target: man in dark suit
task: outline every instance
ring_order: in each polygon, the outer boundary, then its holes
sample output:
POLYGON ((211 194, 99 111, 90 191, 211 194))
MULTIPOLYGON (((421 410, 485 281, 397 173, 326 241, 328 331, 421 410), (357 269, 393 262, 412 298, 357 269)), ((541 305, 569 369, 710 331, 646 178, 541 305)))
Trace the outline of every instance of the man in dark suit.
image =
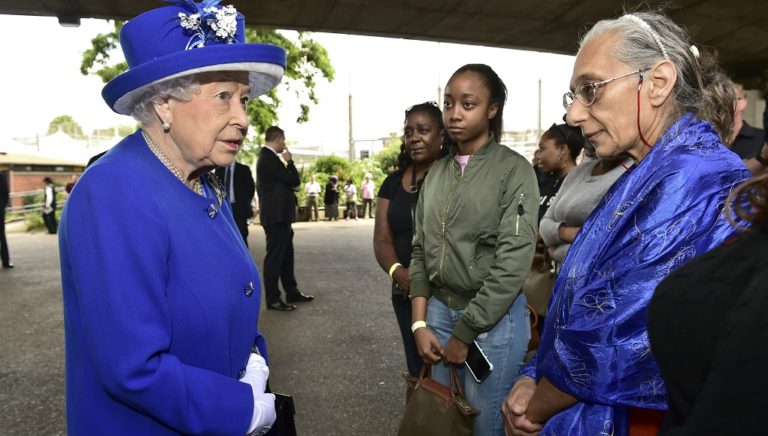
POLYGON ((267 309, 272 310, 290 311, 296 309, 291 303, 307 302, 313 300, 313 296, 304 294, 299 291, 294 273, 293 231, 291 225, 295 221, 297 201, 295 191, 300 186, 300 177, 292 159, 291 153, 286 149, 284 131, 275 125, 265 131, 265 145, 261 150, 257 163, 257 191, 259 199, 260 220, 266 235, 266 252, 263 271, 267 309), (278 279, 282 283, 288 305, 281 300, 278 285, 278 279), (280 154, 285 159, 287 165, 280 160, 280 154))
POLYGON ((0 258, 2 262, 2 268, 14 268, 10 261, 8 247, 5 232, 5 210, 9 201, 9 186, 4 174, 0 172, 0 258))
POLYGON ((234 160, 229 166, 215 169, 215 173, 223 183, 223 186, 232 207, 234 220, 247 247, 248 245, 247 237, 249 233, 248 228, 248 220, 253 217, 252 203, 255 192, 255 184, 249 167, 234 160))

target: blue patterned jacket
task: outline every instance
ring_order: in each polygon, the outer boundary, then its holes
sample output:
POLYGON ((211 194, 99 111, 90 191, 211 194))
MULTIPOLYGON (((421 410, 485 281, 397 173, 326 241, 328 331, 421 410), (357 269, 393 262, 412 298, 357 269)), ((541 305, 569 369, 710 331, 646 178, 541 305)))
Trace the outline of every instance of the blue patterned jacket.
POLYGON ((646 325, 646 313, 650 299, 658 283, 672 271, 698 255, 716 247, 736 232, 724 215, 724 204, 730 191, 750 175, 737 155, 724 147, 710 125, 687 113, 673 124, 640 163, 620 177, 609 190, 584 224, 568 253, 555 284, 537 357, 520 372, 538 379, 545 377, 558 388, 580 399, 579 403, 553 416, 544 426, 541 435, 627 435, 627 406, 665 410, 665 389, 655 361, 651 354, 646 325))

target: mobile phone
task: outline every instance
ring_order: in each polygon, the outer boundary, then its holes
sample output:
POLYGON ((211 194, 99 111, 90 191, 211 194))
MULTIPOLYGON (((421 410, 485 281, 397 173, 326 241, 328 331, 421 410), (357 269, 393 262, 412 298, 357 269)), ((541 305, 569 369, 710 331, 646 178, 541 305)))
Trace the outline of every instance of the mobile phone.
POLYGON ((490 374, 493 369, 493 366, 476 341, 470 344, 465 364, 470 373, 477 383, 482 383, 490 374))

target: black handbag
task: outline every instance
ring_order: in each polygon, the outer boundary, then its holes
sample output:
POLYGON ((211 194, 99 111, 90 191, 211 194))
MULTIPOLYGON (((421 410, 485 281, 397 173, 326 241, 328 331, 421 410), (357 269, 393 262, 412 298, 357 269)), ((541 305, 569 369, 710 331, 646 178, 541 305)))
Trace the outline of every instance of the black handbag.
MULTIPOLYGON (((276 419, 269 431, 266 434, 266 436, 295 436, 297 435, 294 418, 295 412, 293 397, 290 395, 277 393, 273 393, 275 396, 275 401, 276 419)), ((266 392, 270 392, 269 387, 266 392)))

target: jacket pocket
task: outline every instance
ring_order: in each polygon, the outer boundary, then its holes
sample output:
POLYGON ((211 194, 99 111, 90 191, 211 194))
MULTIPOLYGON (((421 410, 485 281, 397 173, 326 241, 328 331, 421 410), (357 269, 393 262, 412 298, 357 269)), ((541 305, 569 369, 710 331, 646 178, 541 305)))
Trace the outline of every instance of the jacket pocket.
POLYGON ((486 237, 488 238, 479 239, 475 244, 475 249, 470 274, 474 282, 475 281, 483 281, 489 273, 490 268, 495 261, 496 251, 496 237, 486 237))

